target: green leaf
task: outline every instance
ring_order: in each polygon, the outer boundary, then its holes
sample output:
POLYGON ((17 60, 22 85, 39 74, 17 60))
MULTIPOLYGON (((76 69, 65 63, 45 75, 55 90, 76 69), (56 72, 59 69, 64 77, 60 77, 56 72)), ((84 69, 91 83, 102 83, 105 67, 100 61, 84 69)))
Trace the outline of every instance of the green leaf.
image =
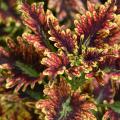
POLYGON ((62 120, 62 119, 66 118, 66 117, 72 110, 71 106, 70 105, 71 97, 69 96, 66 101, 62 104, 62 111, 60 111, 60 116, 58 120, 62 120))
POLYGON ((110 105, 109 106, 111 109, 118 113, 120 113, 120 101, 118 101, 110 105))
POLYGON ((70 79, 66 77, 67 82, 71 84, 73 90, 77 90, 80 86, 82 89, 82 86, 86 83, 88 82, 86 81, 90 82, 90 80, 86 78, 85 77, 85 73, 83 72, 82 71, 80 77, 76 77, 76 76, 71 79, 73 80, 68 80, 70 79))
POLYGON ((44 98, 42 94, 39 92, 37 92, 33 90, 28 89, 28 90, 25 91, 25 93, 27 93, 30 97, 35 99, 36 100, 43 99, 44 98))
POLYGON ((4 72, 2 71, 4 70, 0 68, 0 73, 4 72))
POLYGON ((39 73, 30 66, 23 63, 19 61, 16 61, 15 67, 16 66, 25 74, 30 76, 31 77, 38 77, 39 75, 39 73))
POLYGON ((8 7, 5 3, 0 1, 0 7, 4 10, 6 11, 8 8, 8 7))

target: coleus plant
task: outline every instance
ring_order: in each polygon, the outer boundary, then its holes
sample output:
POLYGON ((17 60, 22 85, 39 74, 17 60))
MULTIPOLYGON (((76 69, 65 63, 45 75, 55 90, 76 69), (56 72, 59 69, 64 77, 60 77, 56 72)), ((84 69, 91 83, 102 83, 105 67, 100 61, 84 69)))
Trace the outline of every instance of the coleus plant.
MULTIPOLYGON (((104 4, 99 3, 101 2, 89 0, 91 1, 75 0, 74 4, 70 1, 56 0, 55 5, 57 10, 59 6, 59 10, 56 18, 50 10, 44 11, 44 3, 34 3, 30 5, 26 2, 24 2, 20 5, 18 7, 22 13, 22 17, 21 17, 23 24, 27 27, 23 35, 13 39, 9 37, 3 42, 6 44, 0 44, 0 84, 5 90, 4 94, 6 95, 6 91, 13 91, 21 95, 19 97, 24 97, 28 99, 28 102, 30 102, 35 106, 31 106, 36 110, 39 117, 34 119, 47 120, 102 120, 100 119, 107 120, 109 119, 114 120, 120 120, 120 98, 118 94, 120 82, 120 38, 119 5, 119 1, 109 0, 104 4), (64 14, 66 17, 68 10, 70 13, 69 19, 74 21, 74 29, 70 30, 71 26, 66 25, 62 26, 59 24, 60 18, 64 18, 64 14), (79 2, 78 6, 74 7, 77 2, 79 2), (64 1, 66 6, 62 8, 64 1), (27 93, 31 96, 22 95, 27 93), (40 91, 40 95, 35 94, 40 91), (39 86, 38 90, 35 89, 39 86), (75 13, 79 13, 76 16, 75 13), (70 6, 71 3, 73 6, 70 6), (82 9, 82 11, 78 9, 82 9)), ((49 7, 52 1, 47 1, 49 7)), ((11 117, 7 119, 19 119, 11 117)), ((34 118, 28 117, 29 120, 34 118)))

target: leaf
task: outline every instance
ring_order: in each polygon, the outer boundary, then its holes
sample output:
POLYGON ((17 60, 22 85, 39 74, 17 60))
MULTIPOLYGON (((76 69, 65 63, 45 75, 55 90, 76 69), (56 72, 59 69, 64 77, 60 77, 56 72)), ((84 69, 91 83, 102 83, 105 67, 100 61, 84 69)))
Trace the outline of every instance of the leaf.
POLYGON ((73 90, 77 90, 80 86, 82 89, 82 86, 88 81, 86 80, 90 80, 85 78, 85 75, 82 71, 80 77, 73 77, 72 80, 69 80, 69 78, 66 78, 67 82, 71 84, 73 90))
POLYGON ((15 67, 16 66, 25 74, 30 76, 31 77, 38 77, 39 75, 39 73, 30 66, 27 65, 19 61, 16 61, 15 67))
POLYGON ((120 1, 118 0, 116 0, 116 5, 117 7, 116 14, 120 14, 120 1))
POLYGON ((60 111, 60 116, 58 120, 61 120, 62 118, 66 118, 67 114, 71 112, 72 110, 71 106, 70 105, 71 99, 70 95, 65 102, 65 103, 62 104, 62 111, 60 111))
POLYGON ((107 107, 111 108, 114 112, 119 113, 120 113, 120 101, 116 101, 115 103, 111 104, 99 104, 101 108, 102 107, 107 107))
POLYGON ((50 37, 50 40, 55 42, 54 46, 61 49, 62 48, 64 50, 68 51, 69 53, 73 53, 73 52, 75 48, 76 36, 72 34, 71 30, 69 29, 63 30, 59 25, 55 26, 53 24, 51 20, 49 22, 50 31, 49 34, 53 37, 50 37))
POLYGON ((3 71, 4 70, 0 68, 0 75, 3 71))
POLYGON ((48 39, 49 39, 49 37, 48 32, 45 32, 49 30, 49 28, 47 22, 47 14, 44 10, 43 2, 42 4, 41 2, 38 4, 34 3, 31 5, 30 5, 26 3, 22 4, 22 6, 20 10, 22 11, 23 15, 23 20, 25 25, 34 32, 34 35, 30 34, 30 35, 23 36, 27 39, 25 40, 31 41, 31 37, 34 41, 36 41, 39 46, 40 49, 43 50, 48 49, 48 48, 52 50, 53 51, 55 51, 54 47, 53 47, 48 39), (35 40, 33 36, 37 37, 37 41, 35 40))
POLYGON ((82 15, 77 15, 75 22, 75 26, 76 26, 75 30, 77 33, 79 39, 79 41, 82 36, 83 38, 82 44, 85 44, 87 46, 98 46, 100 44, 101 46, 103 42, 110 42, 113 38, 113 34, 115 35, 117 32, 118 27, 117 26, 115 22, 112 21, 115 19, 114 15, 116 8, 114 0, 110 1, 112 2, 108 1, 105 5, 100 5, 96 6, 96 5, 90 2, 88 2, 88 11, 86 11, 86 13, 82 15), (111 37, 112 34, 112 39, 111 37))
POLYGON ((110 105, 110 108, 115 111, 115 112, 120 113, 120 101, 118 101, 110 105))
POLYGON ((26 93, 27 94, 32 98, 36 100, 43 99, 43 95, 39 92, 37 92, 33 90, 28 89, 25 91, 26 93))
POLYGON ((59 75, 64 73, 64 72, 66 68, 69 64, 69 61, 67 55, 63 53, 60 54, 62 55, 55 54, 57 53, 48 52, 46 53, 47 57, 42 59, 41 63, 44 65, 46 65, 48 68, 45 70, 44 70, 43 74, 46 75, 50 75, 55 76, 59 74, 59 75))

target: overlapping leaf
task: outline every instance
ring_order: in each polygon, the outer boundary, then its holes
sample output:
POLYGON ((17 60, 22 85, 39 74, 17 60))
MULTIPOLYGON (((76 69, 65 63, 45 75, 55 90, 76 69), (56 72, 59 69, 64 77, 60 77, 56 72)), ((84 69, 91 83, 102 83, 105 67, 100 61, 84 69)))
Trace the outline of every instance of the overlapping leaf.
POLYGON ((47 52, 47 57, 42 59, 41 63, 47 66, 48 68, 43 72, 45 75, 49 75, 56 76, 59 74, 63 74, 66 68, 69 64, 69 61, 67 57, 64 53, 61 53, 61 55, 58 55, 54 53, 51 53, 47 52))
POLYGON ((112 1, 108 1, 105 5, 98 5, 98 7, 95 7, 95 4, 88 2, 88 10, 84 15, 80 15, 78 16, 78 20, 75 21, 76 29, 77 33, 79 36, 78 44, 80 40, 85 44, 87 41, 89 44, 89 46, 99 46, 99 47, 104 43, 110 42, 112 36, 112 43, 113 44, 114 44, 116 40, 114 37, 115 33, 118 33, 119 28, 115 22, 111 22, 114 20, 114 16, 116 9, 117 9, 115 5, 115 1, 113 0, 112 1))
POLYGON ((7 81, 6 86, 8 88, 12 88, 10 87, 16 86, 16 88, 15 90, 17 91, 22 87, 24 86, 24 91, 28 85, 31 85, 31 87, 34 87, 35 83, 39 81, 41 81, 42 74, 40 74, 40 67, 42 67, 39 60, 41 60, 41 54, 35 49, 33 45, 29 44, 22 39, 23 38, 18 38, 18 40, 16 42, 12 40, 8 40, 7 42, 9 50, 5 50, 3 47, 0 52, 1 56, 1 60, 2 60, 0 64, 2 67, 2 69, 5 69, 9 71, 10 73, 10 74, 7 79, 6 77, 4 78, 4 75, 2 78, 5 79, 6 78, 5 82, 6 81, 7 81), (9 67, 5 67, 4 63, 5 64, 7 64, 5 65, 9 67))
POLYGON ((24 104, 24 103, 21 98, 18 97, 20 96, 9 94, 0 94, 0 119, 3 120, 11 119, 12 120, 21 120, 19 119, 23 120, 27 120, 25 119, 30 120, 32 120, 32 117, 29 111, 27 110, 25 105, 24 104))
POLYGON ((30 42, 34 43, 32 44, 37 44, 37 46, 38 46, 40 50, 50 49, 54 50, 52 48, 52 46, 49 41, 49 39, 48 41, 49 37, 48 32, 45 32, 49 30, 47 23, 47 15, 44 10, 43 8, 43 4, 41 3, 37 5, 38 4, 33 4, 30 6, 29 4, 25 3, 24 3, 21 8, 21 9, 23 12, 23 18, 24 24, 30 28, 34 33, 35 34, 28 34, 28 33, 23 35, 24 38, 30 42))
POLYGON ((110 109, 111 110, 106 111, 106 113, 104 115, 102 120, 109 120, 107 119, 112 120, 119 120, 120 116, 120 114, 117 113, 110 109))
POLYGON ((61 48, 66 51, 70 53, 73 53, 75 48, 76 42, 76 36, 72 34, 72 31, 71 33, 70 29, 65 30, 61 29, 59 25, 58 25, 55 27, 54 27, 52 22, 50 20, 49 24, 50 28, 50 32, 49 32, 51 36, 50 39, 50 40, 55 41, 55 45, 57 48, 61 48))
POLYGON ((45 109, 44 114, 45 112, 45 118, 51 120, 57 119, 60 120, 62 119, 67 120, 77 120, 75 119, 81 120, 88 119, 92 120, 96 120, 95 116, 88 110, 92 109, 96 109, 95 105, 93 103, 86 100, 87 96, 85 95, 81 95, 77 92, 72 92, 70 86, 62 79, 57 87, 56 85, 51 88, 49 88, 49 87, 45 89, 45 94, 49 96, 49 98, 47 99, 38 101, 36 105, 37 109, 45 109))

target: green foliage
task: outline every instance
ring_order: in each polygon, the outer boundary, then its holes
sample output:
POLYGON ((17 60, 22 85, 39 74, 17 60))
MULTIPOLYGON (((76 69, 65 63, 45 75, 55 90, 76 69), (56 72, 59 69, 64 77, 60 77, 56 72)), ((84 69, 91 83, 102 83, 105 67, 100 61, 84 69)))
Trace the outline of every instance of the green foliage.
POLYGON ((91 79, 90 78, 86 78, 86 74, 83 72, 81 72, 79 77, 74 76, 71 81, 71 78, 70 80, 68 76, 68 78, 66 77, 67 82, 71 84, 69 85, 71 85, 73 90, 77 90, 78 88, 82 89, 83 86, 87 83, 91 82, 91 79))
POLYGON ((39 73, 30 66, 23 63, 19 61, 18 62, 17 60, 15 65, 25 74, 31 77, 38 77, 39 75, 39 73))
POLYGON ((119 113, 120 115, 120 101, 116 101, 115 103, 107 105, 111 108, 111 109, 117 113, 119 113))
POLYGON ((66 101, 62 104, 62 110, 60 112, 60 118, 59 116, 58 120, 62 120, 62 119, 66 118, 69 113, 72 112, 72 109, 70 105, 71 98, 69 96, 66 101))

